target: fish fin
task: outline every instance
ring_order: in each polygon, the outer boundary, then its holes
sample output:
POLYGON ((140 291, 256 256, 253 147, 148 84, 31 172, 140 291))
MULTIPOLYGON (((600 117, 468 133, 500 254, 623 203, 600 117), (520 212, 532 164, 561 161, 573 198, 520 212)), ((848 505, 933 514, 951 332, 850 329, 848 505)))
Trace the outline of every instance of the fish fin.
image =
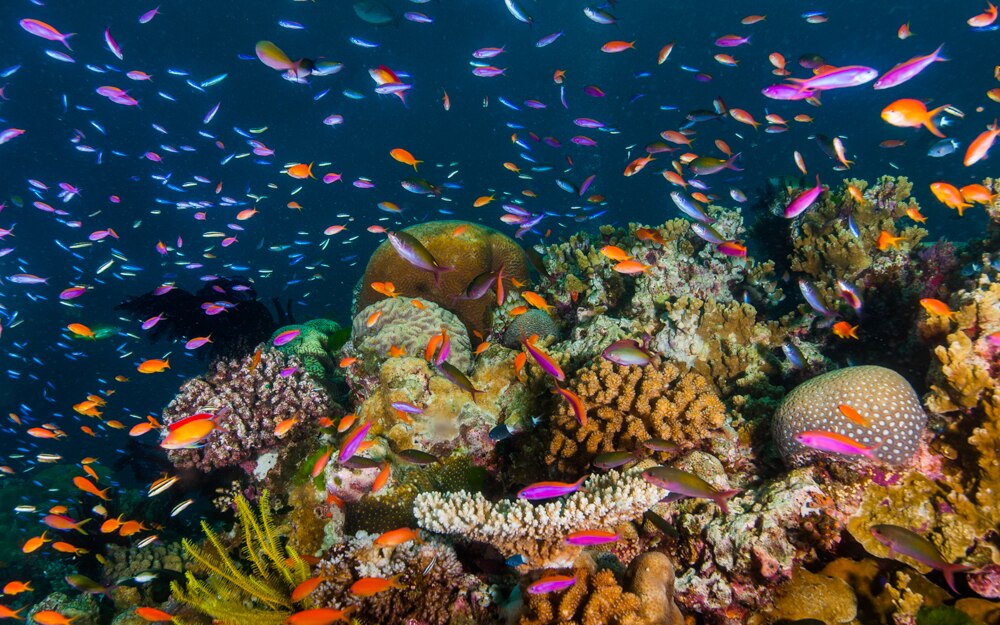
POLYGON ((973 569, 974 567, 968 565, 953 563, 954 564, 949 564, 942 568, 941 571, 948 585, 952 591, 958 594, 955 584, 954 574, 957 572, 964 572, 973 569))
POLYGON ((440 287, 440 274, 450 272, 455 270, 455 267, 446 267, 440 266, 433 272, 436 289, 440 287))
POLYGON ((729 514, 727 504, 729 498, 744 491, 738 488, 737 489, 733 489, 722 491, 716 494, 713 499, 721 509, 724 514, 729 514))
POLYGON ((934 135, 940 138, 946 138, 944 134, 940 131, 934 123, 933 118, 952 105, 944 105, 929 111, 923 125, 934 135))

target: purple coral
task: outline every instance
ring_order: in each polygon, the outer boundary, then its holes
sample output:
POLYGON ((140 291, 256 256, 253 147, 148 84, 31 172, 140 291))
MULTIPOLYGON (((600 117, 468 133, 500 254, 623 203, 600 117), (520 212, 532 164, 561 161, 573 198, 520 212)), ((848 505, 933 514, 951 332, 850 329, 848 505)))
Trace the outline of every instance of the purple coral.
POLYGON ((298 360, 273 349, 261 351, 259 364, 253 366, 253 356, 215 361, 206 374, 188 381, 180 389, 178 394, 163 411, 163 421, 167 425, 198 413, 215 413, 227 409, 217 420, 218 430, 209 437, 205 447, 170 451, 169 457, 176 467, 194 467, 206 473, 216 469, 241 465, 249 472, 253 472, 261 455, 280 448, 286 453, 290 446, 309 439, 316 430, 318 419, 328 413, 332 402, 324 390, 316 388, 298 360), (277 423, 296 418, 290 429, 279 438, 275 433, 277 423))

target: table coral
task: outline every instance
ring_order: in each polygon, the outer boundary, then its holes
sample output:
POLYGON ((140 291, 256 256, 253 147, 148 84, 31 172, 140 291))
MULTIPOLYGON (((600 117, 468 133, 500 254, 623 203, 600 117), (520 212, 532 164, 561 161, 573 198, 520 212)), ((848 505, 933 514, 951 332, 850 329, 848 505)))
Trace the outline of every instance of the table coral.
POLYGON ((483 582, 467 572, 450 545, 430 536, 420 543, 412 541, 393 547, 382 547, 374 544, 377 534, 359 532, 325 552, 315 571, 325 579, 309 598, 314 607, 359 607, 354 616, 362 622, 378 623, 382 625, 405 625, 411 623, 434 625, 496 622, 495 607, 483 582), (401 588, 393 588, 370 597, 359 597, 349 591, 351 584, 361 577, 391 578, 398 575, 401 588))
POLYGON ((725 408, 709 382, 697 373, 683 373, 676 364, 657 359, 645 367, 618 365, 602 358, 578 372, 569 385, 587 407, 587 422, 581 425, 568 404, 562 402, 552 418, 552 437, 547 462, 563 475, 573 475, 587 469, 596 455, 613 451, 644 452, 643 442, 656 438, 669 440, 684 451, 708 445, 721 433, 725 418, 725 408))
POLYGON ((526 595, 524 608, 518 625, 682 625, 683 617, 672 600, 674 576, 669 558, 662 553, 648 552, 636 558, 625 577, 629 582, 620 582, 610 569, 599 569, 591 558, 584 556, 577 561, 570 574, 576 577, 575 584, 564 592, 526 595))
POLYGON ((514 240, 497 231, 482 225, 461 221, 430 221, 406 228, 405 232, 417 238, 441 265, 453 269, 440 275, 440 284, 436 285, 431 273, 415 267, 401 257, 388 242, 383 242, 370 258, 360 288, 354 311, 358 311, 386 297, 370 288, 371 282, 392 282, 400 296, 405 299, 416 297, 431 301, 455 313, 466 327, 486 334, 492 325, 491 314, 497 298, 493 290, 476 300, 461 298, 467 287, 476 276, 503 268, 504 278, 525 282, 528 278, 527 259, 524 252, 514 240), (464 228, 459 234, 455 234, 457 228, 464 228))
POLYGON ((583 548, 563 542, 566 535, 576 530, 597 529, 612 530, 625 522, 636 519, 666 495, 665 491, 644 481, 636 471, 624 472, 611 471, 606 474, 589 476, 577 492, 558 500, 537 504, 524 499, 489 501, 480 493, 459 492, 455 493, 426 492, 418 495, 414 503, 414 513, 420 526, 430 531, 457 535, 464 539, 491 544, 506 558, 516 555, 525 557, 524 569, 570 567, 583 548))
MULTIPOLYGON (((831 432, 848 437, 865 445, 878 447, 872 452, 883 462, 899 465, 907 462, 918 448, 928 418, 914 390, 902 376, 887 368, 871 366, 856 366, 837 370, 817 376, 799 385, 786 396, 772 420, 772 435, 785 461, 792 466, 799 466, 817 458, 832 455, 810 449, 796 440, 794 436, 807 431, 831 432), (854 409, 868 424, 864 425, 846 417, 840 409, 844 405, 854 409)), ((836 456, 848 460, 857 460, 859 456, 836 456)))
MULTIPOLYGON (((229 409, 217 419, 218 430, 212 433, 203 447, 173 450, 168 453, 171 462, 178 467, 195 467, 206 473, 221 468, 241 465, 252 474, 260 457, 279 448, 286 461, 293 456, 295 448, 309 448, 320 417, 329 416, 332 403, 326 392, 318 388, 297 359, 270 348, 262 348, 259 362, 256 367, 251 366, 254 356, 214 361, 207 373, 183 384, 175 397, 163 411, 163 421, 166 425, 199 413, 229 409), (274 434, 277 423, 293 418, 297 420, 281 439, 274 434)), ((279 472, 288 465, 294 471, 293 463, 285 462, 274 466, 279 472)))
POLYGON ((435 335, 440 335, 443 329, 447 330, 452 347, 447 361, 467 373, 471 367, 472 352, 469 334, 459 318, 446 309, 430 301, 419 300, 419 307, 410 299, 395 298, 381 300, 363 309, 354 317, 351 339, 344 349, 344 355, 358 357, 363 373, 375 371, 390 357, 389 352, 392 345, 402 349, 407 357, 423 358, 429 341, 435 335), (376 320, 368 325, 374 315, 376 320))

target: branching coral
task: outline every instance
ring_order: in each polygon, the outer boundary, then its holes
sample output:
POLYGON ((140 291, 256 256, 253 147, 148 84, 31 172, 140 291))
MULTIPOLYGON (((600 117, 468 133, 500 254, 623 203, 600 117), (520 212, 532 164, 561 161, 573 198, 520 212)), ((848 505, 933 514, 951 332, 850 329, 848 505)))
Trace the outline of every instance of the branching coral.
POLYGON ((645 367, 617 365, 602 358, 576 373, 570 387, 582 400, 587 409, 587 421, 582 426, 577 420, 570 406, 563 401, 552 419, 552 438, 547 462, 564 475, 573 475, 587 469, 596 455, 613 451, 644 452, 643 443, 656 438, 669 440, 683 451, 704 446, 721 433, 725 418, 725 408, 707 380, 697 373, 683 373, 675 364, 657 360, 645 367))
POLYGON ((427 492, 417 496, 414 503, 414 513, 420 526, 433 532, 455 534, 465 539, 491 544, 505 557, 520 555, 526 559, 525 569, 570 567, 581 551, 581 547, 565 543, 563 539, 572 531, 592 529, 612 530, 623 523, 636 519, 665 495, 665 491, 648 483, 636 471, 621 473, 612 471, 603 475, 591 475, 577 492, 560 499, 537 505, 523 499, 490 502, 480 493, 473 494, 463 491, 455 493, 427 492))
POLYGON ((407 228, 405 232, 417 238, 427 249, 441 266, 452 269, 440 275, 440 283, 436 284, 432 274, 414 266, 400 256, 388 242, 383 242, 371 257, 361 282, 361 288, 355 307, 355 313, 385 297, 370 287, 373 282, 393 282, 396 291, 406 300, 416 297, 431 301, 453 312, 469 330, 477 330, 485 334, 492 325, 492 312, 496 297, 492 290, 478 299, 466 299, 462 297, 473 279, 483 273, 494 272, 502 268, 505 279, 514 279, 524 282, 528 277, 527 259, 522 249, 514 240, 499 232, 481 225, 460 221, 429 221, 407 228))
POLYGON ((410 541, 391 548, 375 545, 376 534, 359 532, 325 552, 316 572, 326 578, 310 598, 316 606, 358 606, 356 617, 362 622, 378 623, 382 625, 404 625, 410 623, 437 625, 493 622, 495 618, 493 603, 484 584, 465 570, 452 547, 446 543, 430 538, 420 543, 410 541), (348 588, 358 579, 364 577, 392 578, 398 575, 398 586, 373 596, 363 598, 351 593, 348 588))
POLYGON ((629 583, 621 584, 610 569, 599 569, 589 556, 581 556, 569 574, 576 578, 575 584, 562 593, 527 594, 519 625, 681 625, 683 618, 672 599, 674 578, 670 560, 663 553, 649 552, 640 556, 633 563, 626 578, 631 578, 629 583))
POLYGON ((215 361, 207 373, 183 384, 178 394, 163 411, 163 420, 167 424, 204 412, 226 411, 216 419, 219 430, 211 435, 204 447, 169 451, 170 460, 178 467, 195 467, 206 473, 216 469, 241 465, 249 472, 265 467, 260 457, 279 448, 286 457, 301 443, 307 443, 317 428, 317 419, 328 414, 332 404, 326 392, 318 388, 302 367, 301 362, 274 349, 261 349, 259 362, 254 366, 252 355, 236 359, 215 361), (280 439, 274 433, 277 423, 295 418, 290 430, 280 439))
POLYGON ((201 548, 184 538, 184 547, 196 565, 209 573, 203 581, 188 570, 185 585, 174 581, 170 586, 178 601, 192 606, 210 616, 221 625, 244 625, 249 622, 264 625, 277 625, 283 622, 295 611, 290 597, 293 589, 309 577, 309 567, 292 548, 283 548, 272 519, 267 491, 259 499, 259 514, 255 512, 245 498, 239 497, 236 501, 238 517, 242 532, 241 555, 248 561, 243 564, 234 559, 220 537, 206 523, 202 524, 207 540, 207 545, 201 548))

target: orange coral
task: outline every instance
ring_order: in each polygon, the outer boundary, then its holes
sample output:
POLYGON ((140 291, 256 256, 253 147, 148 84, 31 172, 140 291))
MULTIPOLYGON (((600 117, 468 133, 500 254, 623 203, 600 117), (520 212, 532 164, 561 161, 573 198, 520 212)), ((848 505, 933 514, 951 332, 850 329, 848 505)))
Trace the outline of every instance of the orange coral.
POLYGON ((431 221, 408 228, 404 231, 417 238, 431 253, 440 265, 455 268, 440 275, 440 285, 436 287, 433 274, 415 267, 399 256, 388 242, 383 242, 371 257, 362 280, 361 290, 356 303, 357 311, 386 297, 369 287, 372 282, 392 282, 397 292, 407 298, 419 297, 436 303, 455 313, 470 331, 477 330, 485 334, 491 326, 491 316, 496 297, 493 291, 476 300, 457 299, 475 277, 485 272, 493 272, 503 266, 504 276, 522 281, 528 280, 527 259, 522 249, 514 240, 499 232, 487 227, 462 221, 431 221), (464 227, 456 237, 455 231, 464 227))
POLYGON ((612 451, 635 451, 643 449, 642 442, 656 438, 670 440, 682 450, 695 449, 725 422, 725 408, 708 380, 699 374, 691 372, 683 373, 674 363, 655 361, 645 367, 617 365, 601 358, 577 373, 571 387, 582 399, 588 410, 586 424, 581 426, 577 421, 570 407, 564 402, 552 420, 553 434, 547 461, 562 473, 576 475, 599 454, 612 451))

